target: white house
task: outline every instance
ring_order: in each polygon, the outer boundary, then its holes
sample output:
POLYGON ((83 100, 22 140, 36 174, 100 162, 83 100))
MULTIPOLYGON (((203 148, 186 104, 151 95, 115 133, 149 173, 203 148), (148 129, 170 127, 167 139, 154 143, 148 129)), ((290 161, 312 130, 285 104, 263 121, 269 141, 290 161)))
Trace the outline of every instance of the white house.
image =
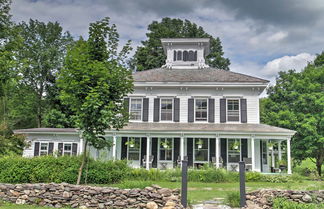
MULTIPOLYGON (((291 174, 290 140, 296 131, 260 124, 259 96, 270 82, 260 78, 224 70, 210 68, 205 62, 205 58, 209 53, 209 39, 205 38, 185 39, 162 39, 162 44, 167 57, 165 65, 159 68, 134 73, 134 92, 125 98, 131 116, 129 124, 120 131, 112 130, 106 132, 106 137, 112 137, 114 144, 111 149, 102 151, 91 148, 91 155, 96 158, 115 159, 127 159, 133 167, 171 168, 178 165, 181 159, 187 158, 189 166, 198 167, 203 164, 208 163, 231 170, 237 170, 239 161, 244 160, 249 165, 251 170, 261 172, 270 172, 270 166, 274 167, 274 151, 271 159, 268 144, 276 144, 276 158, 281 159, 286 156, 287 162, 287 172, 291 174), (287 148, 284 157, 281 147, 287 148)), ((26 134, 31 142, 31 147, 25 150, 23 155, 27 157, 50 154, 56 151, 60 154, 67 155, 80 154, 83 146, 83 142, 77 129, 36 128, 30 129, 17 130, 14 132, 26 134)))

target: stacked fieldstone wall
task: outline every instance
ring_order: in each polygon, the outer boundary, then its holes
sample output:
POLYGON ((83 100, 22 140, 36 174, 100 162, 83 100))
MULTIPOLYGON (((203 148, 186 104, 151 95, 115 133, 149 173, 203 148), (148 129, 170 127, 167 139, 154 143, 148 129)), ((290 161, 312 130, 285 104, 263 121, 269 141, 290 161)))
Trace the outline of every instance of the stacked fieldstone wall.
POLYGON ((316 191, 300 191, 278 190, 273 190, 263 189, 265 190, 261 190, 249 193, 246 195, 247 203, 247 207, 245 208, 254 209, 268 209, 272 208, 272 200, 277 197, 281 197, 293 201, 300 203, 315 203, 319 204, 324 202, 324 190, 316 191))
POLYGON ((0 184, 0 200, 2 200, 18 204, 28 204, 45 206, 49 206, 57 208, 65 207, 80 208, 84 209, 89 208, 98 208, 102 209, 109 208, 146 208, 153 209, 162 208, 166 209, 181 208, 179 190, 177 189, 173 190, 160 187, 156 185, 153 185, 144 189, 121 189, 110 187, 98 187, 73 185, 64 183, 58 184, 51 183, 49 184, 0 184))

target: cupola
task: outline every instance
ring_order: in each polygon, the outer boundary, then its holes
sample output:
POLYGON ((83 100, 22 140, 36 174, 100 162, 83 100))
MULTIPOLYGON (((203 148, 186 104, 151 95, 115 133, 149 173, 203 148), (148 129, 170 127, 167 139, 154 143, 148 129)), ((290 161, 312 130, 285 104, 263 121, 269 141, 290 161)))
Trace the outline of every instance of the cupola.
POLYGON ((167 38, 165 39, 161 39, 162 44, 164 51, 167 56, 166 63, 163 67, 171 69, 197 69, 206 68, 210 67, 205 63, 205 57, 209 54, 210 50, 210 38, 167 38))

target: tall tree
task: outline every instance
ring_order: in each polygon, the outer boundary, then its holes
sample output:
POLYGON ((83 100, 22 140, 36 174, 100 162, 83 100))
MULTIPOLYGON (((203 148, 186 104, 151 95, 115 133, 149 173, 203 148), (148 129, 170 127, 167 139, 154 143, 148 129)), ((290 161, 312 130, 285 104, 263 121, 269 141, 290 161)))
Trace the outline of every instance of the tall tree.
MULTIPOLYGON (((18 91, 22 90, 30 95, 25 99, 31 99, 29 109, 35 115, 35 119, 28 119, 37 122, 37 126, 41 128, 42 124, 43 116, 47 106, 46 99, 50 94, 51 89, 55 83, 56 75, 62 67, 63 63, 63 59, 66 53, 67 46, 73 41, 72 38, 68 32, 64 33, 61 26, 56 21, 55 23, 51 22, 45 23, 30 19, 29 23, 23 22, 19 25, 21 35, 23 39, 23 43, 19 51, 17 58, 19 62, 19 72, 22 76, 18 84, 18 91)), ((17 110, 18 118, 13 118, 17 120, 21 119, 18 111, 17 110)), ((19 109, 26 109, 24 107, 19 109)))
POLYGON ((138 47, 136 51, 133 59, 131 62, 132 69, 136 67, 138 71, 146 70, 160 67, 165 64, 165 57, 160 39, 163 38, 210 38, 210 53, 207 57, 206 62, 212 67, 227 70, 229 70, 230 60, 223 57, 224 53, 222 47, 221 42, 219 38, 215 38, 209 34, 205 32, 203 28, 189 21, 190 20, 173 19, 167 17, 163 18, 161 22, 153 21, 148 27, 147 40, 141 42, 143 46, 138 47))
POLYGON ((267 124, 292 129, 297 131, 292 140, 292 154, 295 160, 299 161, 299 162, 307 158, 314 159, 317 167, 318 174, 321 175, 321 170, 324 160, 324 65, 317 67, 313 65, 309 65, 302 72, 298 73, 295 71, 291 70, 287 72, 280 72, 275 85, 268 89, 268 98, 262 100, 261 111, 261 121, 267 124))
POLYGON ((107 129, 115 128, 117 129, 122 128, 128 120, 128 116, 123 105, 123 97, 132 91, 133 88, 131 75, 131 71, 126 69, 123 64, 125 58, 131 49, 129 41, 119 53, 117 49, 118 47, 119 36, 115 25, 110 25, 109 18, 104 18, 103 20, 90 24, 88 41, 81 39, 76 42, 68 51, 66 58, 64 67, 59 76, 58 84, 61 89, 61 98, 64 104, 68 105, 75 114, 78 128, 82 131, 82 137, 85 141, 82 162, 80 166, 77 184, 80 184, 82 172, 84 167, 87 156, 86 150, 88 143, 98 149, 111 146, 111 141, 102 137, 107 129))
POLYGON ((9 128, 7 124, 3 123, 1 123, 0 126, 0 156, 9 155, 22 155, 24 147, 28 145, 26 143, 25 141, 25 137, 22 135, 15 135, 9 128))

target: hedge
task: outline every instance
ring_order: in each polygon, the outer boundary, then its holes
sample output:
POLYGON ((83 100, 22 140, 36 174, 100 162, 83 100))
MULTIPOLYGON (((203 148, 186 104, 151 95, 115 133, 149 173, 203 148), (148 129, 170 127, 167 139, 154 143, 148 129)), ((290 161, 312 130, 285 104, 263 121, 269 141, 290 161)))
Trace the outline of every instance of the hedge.
POLYGON ((275 198, 273 202, 273 208, 276 209, 324 209, 324 204, 304 203, 295 202, 288 200, 284 198, 275 198))
MULTIPOLYGON (((81 160, 81 157, 73 157, 65 156, 61 157, 45 156, 43 157, 28 158, 18 157, 6 157, 0 158, 0 182, 5 183, 46 183, 53 182, 58 183, 63 182, 72 183, 76 183, 79 168, 81 160)), ((87 177, 87 183, 92 184, 107 184, 116 183, 124 180, 131 169, 127 165, 126 161, 107 161, 103 162, 101 161, 89 160, 88 172, 84 172, 82 179, 83 183, 87 177)))

